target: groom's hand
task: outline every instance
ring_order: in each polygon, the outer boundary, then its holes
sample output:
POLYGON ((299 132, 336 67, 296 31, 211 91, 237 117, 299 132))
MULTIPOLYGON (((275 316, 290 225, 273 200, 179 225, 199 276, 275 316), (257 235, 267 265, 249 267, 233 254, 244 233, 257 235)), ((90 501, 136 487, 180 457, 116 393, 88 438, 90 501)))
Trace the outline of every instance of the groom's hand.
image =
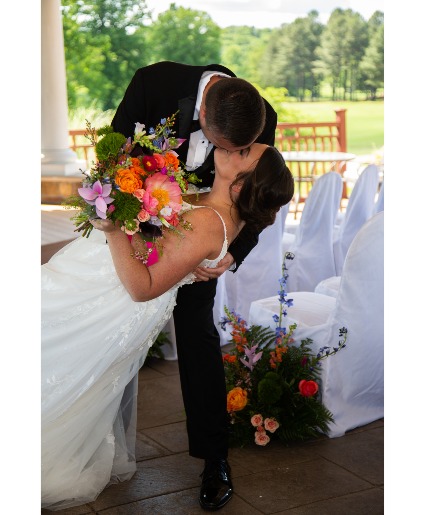
POLYGON ((218 264, 216 268, 198 267, 195 269, 194 273, 196 277, 196 281, 207 281, 211 279, 215 279, 222 275, 226 271, 228 270, 230 266, 234 263, 234 258, 229 252, 224 257, 218 264))

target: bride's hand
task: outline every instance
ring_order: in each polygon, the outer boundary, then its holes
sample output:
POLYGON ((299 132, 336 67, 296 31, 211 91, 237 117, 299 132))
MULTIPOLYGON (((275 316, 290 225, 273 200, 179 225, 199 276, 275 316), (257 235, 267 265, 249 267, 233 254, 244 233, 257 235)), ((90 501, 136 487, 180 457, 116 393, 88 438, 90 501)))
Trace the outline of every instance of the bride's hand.
POLYGON ((90 219, 90 223, 92 224, 94 228, 102 231, 106 233, 109 233, 117 230, 118 228, 119 230, 118 225, 114 224, 111 220, 107 219, 103 220, 104 219, 90 219))

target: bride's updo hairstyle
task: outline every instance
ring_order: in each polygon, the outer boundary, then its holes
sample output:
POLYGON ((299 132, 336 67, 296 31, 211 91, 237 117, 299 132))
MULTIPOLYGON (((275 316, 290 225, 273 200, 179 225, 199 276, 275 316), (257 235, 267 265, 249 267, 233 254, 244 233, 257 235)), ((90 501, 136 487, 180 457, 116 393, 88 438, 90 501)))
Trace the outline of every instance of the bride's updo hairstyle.
POLYGON ((274 223, 276 215, 280 208, 290 202, 294 194, 294 179, 281 154, 275 147, 268 147, 262 154, 253 170, 239 173, 231 185, 230 190, 236 185, 242 183, 239 194, 233 202, 238 211, 239 217, 252 229, 260 232, 268 226, 274 223))

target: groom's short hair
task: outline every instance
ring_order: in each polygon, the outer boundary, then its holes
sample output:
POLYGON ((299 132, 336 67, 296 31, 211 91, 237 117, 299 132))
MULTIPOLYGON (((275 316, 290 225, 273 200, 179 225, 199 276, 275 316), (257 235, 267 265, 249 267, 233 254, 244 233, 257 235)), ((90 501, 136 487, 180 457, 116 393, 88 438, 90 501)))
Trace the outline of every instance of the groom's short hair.
POLYGON ((256 140, 265 127, 266 113, 264 101, 256 88, 245 79, 236 78, 222 78, 213 84, 206 93, 205 102, 206 113, 205 120, 208 129, 237 146, 249 145, 256 140))

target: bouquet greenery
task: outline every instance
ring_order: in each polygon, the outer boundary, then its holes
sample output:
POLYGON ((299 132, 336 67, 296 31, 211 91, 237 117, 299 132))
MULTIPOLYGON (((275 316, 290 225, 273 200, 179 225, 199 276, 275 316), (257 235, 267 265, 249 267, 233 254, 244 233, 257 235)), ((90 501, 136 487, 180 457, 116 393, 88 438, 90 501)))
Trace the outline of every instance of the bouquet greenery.
POLYGON ((264 446, 274 437, 286 442, 313 438, 322 433, 326 434, 333 419, 329 410, 320 401, 320 365, 322 360, 334 354, 346 346, 347 331, 344 327, 340 329, 340 339, 337 347, 323 347, 315 356, 310 349, 311 339, 302 340, 299 346, 293 345, 296 324, 290 325, 288 330, 282 326, 282 322, 287 313, 285 307, 292 306, 292 299, 287 299, 285 289, 287 278, 285 260, 293 258, 293 254, 287 253, 283 265, 283 274, 280 280, 281 288, 279 292, 280 308, 279 316, 275 315, 276 331, 256 325, 248 327, 245 320, 226 307, 224 309, 227 316, 222 318, 221 325, 223 329, 230 323, 232 350, 223 357, 226 377, 227 397, 227 407, 230 417, 230 443, 234 446, 243 446, 253 441, 257 444, 264 446))

